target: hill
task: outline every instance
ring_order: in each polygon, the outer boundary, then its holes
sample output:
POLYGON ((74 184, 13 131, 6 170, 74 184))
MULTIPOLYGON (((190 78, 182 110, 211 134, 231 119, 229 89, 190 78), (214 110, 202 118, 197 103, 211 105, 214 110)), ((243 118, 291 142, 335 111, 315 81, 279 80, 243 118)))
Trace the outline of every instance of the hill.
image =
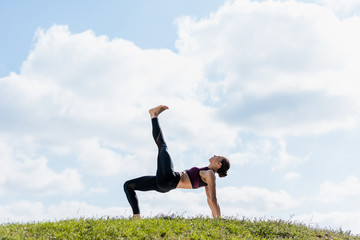
POLYGON ((269 220, 247 220, 198 218, 187 218, 167 216, 162 217, 139 219, 112 218, 90 219, 72 219, 53 222, 44 222, 21 224, 6 224, 0 225, 0 240, 11 239, 335 239, 352 239, 360 240, 360 236, 355 236, 341 230, 334 230, 313 228, 300 223, 287 222, 279 220, 275 221, 269 220))

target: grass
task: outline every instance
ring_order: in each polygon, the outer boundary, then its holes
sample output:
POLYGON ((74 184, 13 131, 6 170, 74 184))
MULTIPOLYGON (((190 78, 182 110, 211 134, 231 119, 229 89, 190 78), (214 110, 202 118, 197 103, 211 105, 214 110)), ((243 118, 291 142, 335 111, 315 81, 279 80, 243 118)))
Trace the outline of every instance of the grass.
POLYGON ((0 225, 0 240, 15 239, 335 239, 360 239, 360 236, 355 236, 341 230, 332 230, 312 228, 303 224, 281 221, 283 220, 250 220, 195 218, 188 218, 169 216, 160 216, 160 217, 140 219, 111 218, 91 219, 77 219, 63 220, 55 222, 45 222, 21 224, 8 224, 0 225))

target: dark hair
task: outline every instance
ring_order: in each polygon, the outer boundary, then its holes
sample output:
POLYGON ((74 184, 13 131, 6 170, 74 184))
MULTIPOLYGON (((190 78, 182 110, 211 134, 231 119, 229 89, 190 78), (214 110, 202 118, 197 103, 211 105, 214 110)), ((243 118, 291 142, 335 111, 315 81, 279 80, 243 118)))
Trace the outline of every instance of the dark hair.
POLYGON ((222 164, 220 168, 217 171, 217 172, 219 176, 219 177, 223 177, 227 176, 227 172, 230 167, 230 163, 228 159, 224 157, 222 157, 223 159, 221 160, 221 164, 222 164))

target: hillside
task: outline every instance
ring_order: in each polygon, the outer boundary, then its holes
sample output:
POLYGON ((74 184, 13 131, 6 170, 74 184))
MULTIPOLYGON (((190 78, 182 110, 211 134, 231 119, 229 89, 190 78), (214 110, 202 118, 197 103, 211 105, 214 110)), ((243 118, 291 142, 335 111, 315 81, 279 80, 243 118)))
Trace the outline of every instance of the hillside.
POLYGON ((145 219, 115 219, 111 218, 93 219, 73 219, 54 222, 46 222, 22 224, 8 224, 0 225, 0 240, 11 239, 360 239, 360 236, 354 236, 347 232, 340 230, 315 229, 302 224, 281 221, 259 220, 244 220, 225 219, 193 218, 188 219, 176 217, 161 217, 145 219))

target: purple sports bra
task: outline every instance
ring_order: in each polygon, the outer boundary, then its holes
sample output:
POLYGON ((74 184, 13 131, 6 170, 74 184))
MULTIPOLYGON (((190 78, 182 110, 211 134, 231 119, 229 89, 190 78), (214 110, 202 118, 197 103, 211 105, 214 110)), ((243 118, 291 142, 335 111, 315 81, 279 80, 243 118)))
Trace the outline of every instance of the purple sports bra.
POLYGON ((203 186, 207 186, 207 182, 206 184, 201 178, 200 173, 201 170, 207 170, 210 168, 206 167, 200 168, 194 167, 186 171, 190 179, 193 189, 195 189, 203 186))

